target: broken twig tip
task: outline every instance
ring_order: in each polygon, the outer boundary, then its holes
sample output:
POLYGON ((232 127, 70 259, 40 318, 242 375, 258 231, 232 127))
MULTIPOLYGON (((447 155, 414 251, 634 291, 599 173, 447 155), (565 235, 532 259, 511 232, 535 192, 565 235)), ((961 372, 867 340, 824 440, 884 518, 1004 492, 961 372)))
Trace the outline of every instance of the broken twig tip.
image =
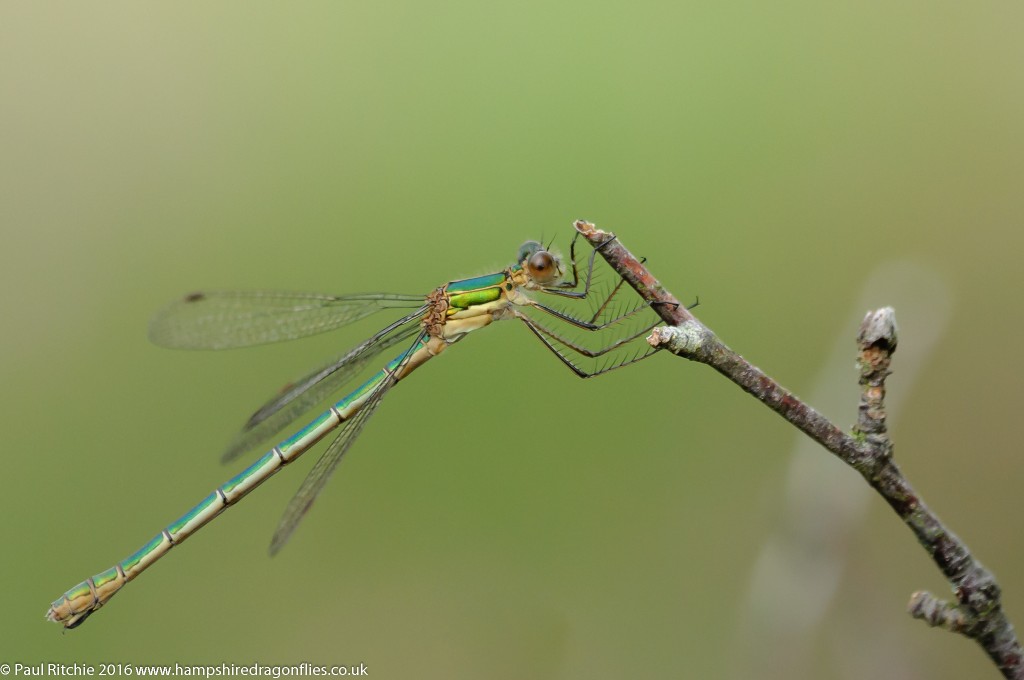
POLYGON ((574 221, 574 227, 577 231, 588 239, 592 239, 598 237, 608 236, 608 233, 597 228, 593 223, 582 219, 574 221))
POLYGON ((884 307, 879 309, 868 312, 861 324, 857 337, 858 345, 863 348, 874 346, 881 346, 893 352, 897 346, 898 334, 894 309, 890 307, 884 307))

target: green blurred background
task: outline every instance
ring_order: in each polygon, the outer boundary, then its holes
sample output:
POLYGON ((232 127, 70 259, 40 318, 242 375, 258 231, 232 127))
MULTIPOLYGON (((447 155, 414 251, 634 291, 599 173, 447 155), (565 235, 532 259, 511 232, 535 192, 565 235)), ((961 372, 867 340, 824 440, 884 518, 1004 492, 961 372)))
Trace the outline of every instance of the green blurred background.
MULTIPOLYGON (((576 217, 613 231, 682 299, 702 298, 698 315, 734 347, 799 394, 836 398, 828 414, 845 427, 856 418, 852 336, 867 305, 895 304, 903 327, 891 390, 904 404, 892 418, 898 460, 925 498, 1000 577, 1009 615, 1024 626, 1024 544, 1019 419, 1024 170, 1024 8, 1013 2, 474 3, 458 2, 144 3, 3 2, 0 6, 0 212, 4 322, 0 343, 4 464, 0 482, 5 603, 0 631, 0 662, 366 664, 377 678, 996 677, 974 644, 909 619, 903 607, 914 589, 948 593, 935 567, 883 503, 872 495, 822 550, 842 557, 823 593, 798 587, 757 622, 759 591, 778 591, 754 578, 770 537, 793 534, 796 432, 710 370, 666 355, 594 381, 577 381, 517 324, 502 325, 462 344, 392 393, 287 549, 273 560, 265 552, 275 522, 315 456, 305 458, 160 563, 79 630, 64 635, 42 615, 62 590, 121 559, 238 469, 218 466, 218 451, 253 408, 285 381, 371 332, 382 317, 335 335, 280 346, 210 354, 165 351, 147 344, 144 326, 153 309, 199 287, 425 292, 445 281, 501 269, 526 238, 569 236, 576 217), (787 643, 773 642, 792 610, 824 609, 787 643)), ((814 459, 845 486, 828 498, 858 497, 864 484, 821 450, 814 459)), ((805 544, 795 583, 820 550, 805 544)))

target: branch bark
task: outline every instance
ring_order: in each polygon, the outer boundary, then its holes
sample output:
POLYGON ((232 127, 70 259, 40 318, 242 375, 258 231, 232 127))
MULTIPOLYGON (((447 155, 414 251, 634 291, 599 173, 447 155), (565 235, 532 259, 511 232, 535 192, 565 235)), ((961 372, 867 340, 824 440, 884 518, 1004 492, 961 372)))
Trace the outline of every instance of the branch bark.
POLYGON ((966 636, 976 641, 1007 679, 1024 680, 1024 650, 1001 606, 1000 589, 993 575, 974 557, 963 541, 953 534, 924 502, 893 460, 893 446, 886 427, 885 382, 897 343, 895 312, 889 307, 867 313, 857 337, 861 395, 857 423, 848 434, 723 343, 684 306, 611 234, 597 229, 593 224, 579 219, 574 227, 669 325, 655 329, 647 341, 654 347, 665 349, 681 357, 708 365, 749 393, 857 471, 907 525, 950 583, 957 602, 945 602, 926 592, 914 593, 907 609, 913 617, 966 636))

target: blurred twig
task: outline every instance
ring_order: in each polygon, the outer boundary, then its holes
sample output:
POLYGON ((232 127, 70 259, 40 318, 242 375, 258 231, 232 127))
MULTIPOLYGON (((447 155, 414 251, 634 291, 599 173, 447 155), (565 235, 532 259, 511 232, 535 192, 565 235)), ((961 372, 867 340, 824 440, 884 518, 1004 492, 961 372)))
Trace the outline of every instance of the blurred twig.
POLYGON ((654 347, 666 349, 681 357, 710 365, 859 472, 872 488, 880 494, 915 535, 952 586, 957 602, 945 602, 925 592, 914 593, 909 606, 911 615, 934 626, 940 626, 975 640, 1008 679, 1024 680, 1024 652, 1000 603, 1000 589, 994 577, 922 501, 893 460, 893 447, 886 428, 885 381, 897 340, 894 310, 886 307, 867 314, 857 336, 861 394, 857 425, 849 435, 724 344, 652 276, 648 270, 612 235, 583 220, 575 222, 576 229, 610 264, 670 326, 655 329, 648 340, 654 347))

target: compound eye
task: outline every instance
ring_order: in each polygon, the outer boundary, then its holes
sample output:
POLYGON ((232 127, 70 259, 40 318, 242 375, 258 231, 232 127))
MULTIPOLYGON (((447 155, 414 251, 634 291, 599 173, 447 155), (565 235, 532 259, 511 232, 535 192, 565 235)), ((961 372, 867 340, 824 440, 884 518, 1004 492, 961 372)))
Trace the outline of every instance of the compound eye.
POLYGON ((543 250, 543 246, 537 241, 526 241, 520 248, 515 262, 519 265, 534 254, 543 250))
POLYGON ((554 257, 546 251, 541 251, 534 254, 529 260, 527 264, 530 276, 535 280, 543 283, 553 278, 556 274, 554 257))

